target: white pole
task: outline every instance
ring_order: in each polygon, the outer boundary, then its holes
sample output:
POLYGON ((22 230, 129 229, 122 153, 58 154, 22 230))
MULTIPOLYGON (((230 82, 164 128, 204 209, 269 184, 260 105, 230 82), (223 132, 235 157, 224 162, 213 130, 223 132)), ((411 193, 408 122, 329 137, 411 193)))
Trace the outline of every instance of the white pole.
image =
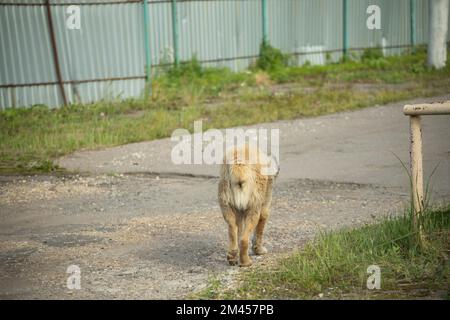
POLYGON ((414 229, 418 234, 418 239, 420 244, 423 245, 425 241, 421 219, 424 209, 423 169, 422 140, 421 115, 441 115, 450 114, 450 101, 438 103, 429 103, 410 105, 405 105, 403 109, 405 115, 410 116, 410 160, 411 182, 412 201, 413 211, 413 221, 414 229))
POLYGON ((429 0, 429 31, 428 54, 428 65, 437 69, 443 68, 445 66, 447 57, 447 47, 446 43, 448 24, 449 0, 429 0))
POLYGON ((419 237, 422 238, 422 227, 420 222, 420 218, 423 211, 424 204, 423 183, 423 169, 422 146, 422 137, 421 120, 420 116, 410 116, 410 130, 411 148, 410 152, 411 162, 410 161, 411 169, 411 173, 413 212, 413 221, 415 228, 419 233, 419 237))

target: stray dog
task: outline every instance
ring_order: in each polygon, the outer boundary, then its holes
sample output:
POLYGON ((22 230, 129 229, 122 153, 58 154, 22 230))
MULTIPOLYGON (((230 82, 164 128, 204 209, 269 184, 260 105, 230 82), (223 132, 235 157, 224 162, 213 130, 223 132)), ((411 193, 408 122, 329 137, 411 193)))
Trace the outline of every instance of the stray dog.
POLYGON ((272 196, 272 185, 279 171, 279 167, 275 158, 270 158, 263 152, 246 144, 242 147, 234 147, 224 158, 224 162, 221 167, 218 195, 220 207, 224 218, 228 225, 229 246, 227 253, 227 259, 230 265, 238 264, 242 267, 250 266, 252 262, 248 254, 249 236, 254 232, 252 250, 257 255, 262 255, 268 252, 263 245, 262 238, 265 225, 269 216, 269 212, 272 196), (267 170, 270 166, 271 171, 267 170))

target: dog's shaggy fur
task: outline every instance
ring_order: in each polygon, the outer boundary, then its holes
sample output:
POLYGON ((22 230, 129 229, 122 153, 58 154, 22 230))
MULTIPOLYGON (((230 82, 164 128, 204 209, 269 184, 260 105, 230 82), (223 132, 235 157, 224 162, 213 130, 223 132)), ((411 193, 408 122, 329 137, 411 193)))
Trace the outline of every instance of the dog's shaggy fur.
POLYGON ((229 245, 227 253, 227 259, 230 265, 237 265, 239 255, 239 265, 243 267, 250 266, 252 262, 248 254, 249 238, 254 231, 253 250, 256 255, 261 255, 267 253, 267 249, 263 245, 262 239, 263 235, 264 227, 269 216, 269 212, 272 196, 272 187, 275 177, 278 173, 270 175, 263 174, 265 166, 269 166, 273 165, 274 159, 270 159, 266 154, 257 149, 246 146, 234 148, 225 156, 224 162, 221 168, 221 176, 219 184, 218 197, 223 216, 228 225, 229 245))

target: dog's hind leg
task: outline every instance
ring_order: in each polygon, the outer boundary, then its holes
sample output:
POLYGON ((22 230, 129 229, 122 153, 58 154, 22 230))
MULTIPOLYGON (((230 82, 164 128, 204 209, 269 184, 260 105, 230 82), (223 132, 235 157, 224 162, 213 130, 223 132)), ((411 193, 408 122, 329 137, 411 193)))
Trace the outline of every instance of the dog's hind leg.
POLYGON ((259 255, 263 255, 267 253, 267 249, 263 246, 263 238, 264 228, 268 218, 269 214, 269 209, 266 207, 261 210, 261 213, 257 226, 256 225, 253 241, 253 245, 252 247, 254 254, 259 255))
POLYGON ((238 228, 235 214, 231 208, 227 207, 221 207, 222 212, 225 219, 228 225, 228 231, 229 241, 227 253, 227 260, 230 265, 238 265, 238 228))

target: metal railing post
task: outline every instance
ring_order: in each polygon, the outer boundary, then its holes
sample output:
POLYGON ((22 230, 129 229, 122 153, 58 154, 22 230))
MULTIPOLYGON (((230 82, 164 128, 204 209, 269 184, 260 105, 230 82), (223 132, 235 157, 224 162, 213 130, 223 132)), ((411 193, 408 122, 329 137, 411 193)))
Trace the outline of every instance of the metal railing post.
POLYGON ((267 11, 267 0, 261 0, 262 12, 262 37, 263 43, 267 43, 268 41, 268 30, 267 11))
POLYGON ((176 0, 172 0, 171 4, 172 4, 171 8, 172 18, 172 36, 173 40, 174 56, 174 60, 175 66, 178 66, 179 62, 179 44, 178 23, 177 6, 177 2, 176 0))
POLYGON ((343 0, 343 9, 342 7, 343 13, 342 11, 343 17, 343 53, 345 59, 348 55, 348 11, 347 0, 343 0))
POLYGON ((64 105, 68 105, 68 102, 64 87, 59 60, 57 47, 54 29, 51 9, 50 2, 51 1, 47 0, 45 4, 46 6, 48 25, 51 43, 52 48, 53 58, 58 84, 60 88, 60 91, 64 105))
POLYGON ((450 101, 442 103, 405 105, 403 110, 405 115, 410 116, 410 154, 411 188, 413 215, 413 222, 414 228, 418 233, 418 238, 420 243, 424 243, 423 225, 421 218, 425 208, 424 206, 423 171, 422 138, 421 115, 450 115, 450 101))
POLYGON ((423 179, 423 167, 422 144, 422 137, 421 118, 419 115, 410 116, 410 163, 412 190, 412 198, 414 213, 413 217, 415 225, 420 227, 420 216, 422 213, 424 206, 423 179))
POLYGON ((149 36, 149 27, 148 4, 148 0, 143 0, 143 12, 144 34, 145 56, 146 65, 145 67, 146 75, 145 96, 151 95, 151 56, 149 36))
POLYGON ((414 48, 416 45, 416 0, 410 0, 410 38, 411 46, 414 48))

